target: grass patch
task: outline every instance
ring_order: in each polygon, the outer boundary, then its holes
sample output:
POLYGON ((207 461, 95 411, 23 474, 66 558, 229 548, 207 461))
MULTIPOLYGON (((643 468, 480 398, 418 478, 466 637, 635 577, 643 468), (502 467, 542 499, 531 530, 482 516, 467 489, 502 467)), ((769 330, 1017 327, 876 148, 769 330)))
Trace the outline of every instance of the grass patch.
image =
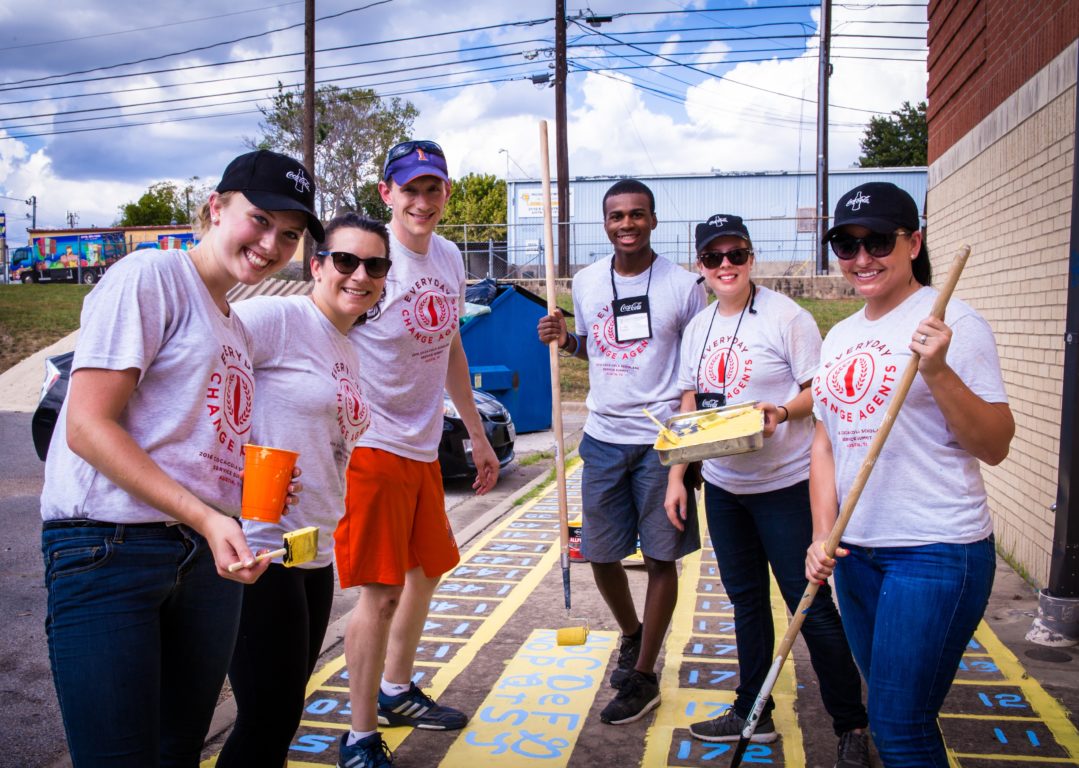
POLYGON ((525 467, 554 458, 554 452, 542 451, 527 455, 519 459, 519 464, 521 467, 525 467))
POLYGON ((4 371, 32 353, 51 344, 78 329, 83 300, 92 287, 74 284, 30 285, 15 284, 11 285, 0 285, 0 372, 4 371))
POLYGON ((796 302, 811 313, 816 321, 822 337, 838 322, 853 314, 863 307, 865 302, 861 299, 826 299, 796 298, 796 302))

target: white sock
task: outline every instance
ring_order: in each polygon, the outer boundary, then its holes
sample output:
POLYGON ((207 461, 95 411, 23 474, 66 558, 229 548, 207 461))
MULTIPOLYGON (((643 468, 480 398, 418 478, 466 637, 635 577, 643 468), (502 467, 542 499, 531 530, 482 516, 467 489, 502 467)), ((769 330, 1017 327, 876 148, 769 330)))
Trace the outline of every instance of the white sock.
POLYGON ((363 739, 378 732, 376 731, 359 731, 352 730, 351 729, 346 741, 346 746, 351 746, 363 739))
POLYGON ((410 688, 410 683, 401 684, 389 682, 383 677, 380 684, 380 688, 383 693, 388 696, 395 696, 408 691, 410 688))

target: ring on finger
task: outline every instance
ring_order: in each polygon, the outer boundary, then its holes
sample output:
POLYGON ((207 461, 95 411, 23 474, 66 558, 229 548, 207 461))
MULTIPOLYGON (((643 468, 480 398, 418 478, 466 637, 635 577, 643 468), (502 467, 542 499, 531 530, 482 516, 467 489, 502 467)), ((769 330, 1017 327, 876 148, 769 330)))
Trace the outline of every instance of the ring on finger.
POLYGON ((928 338, 927 334, 923 334, 919 340, 919 344, 924 345, 926 344, 928 338))

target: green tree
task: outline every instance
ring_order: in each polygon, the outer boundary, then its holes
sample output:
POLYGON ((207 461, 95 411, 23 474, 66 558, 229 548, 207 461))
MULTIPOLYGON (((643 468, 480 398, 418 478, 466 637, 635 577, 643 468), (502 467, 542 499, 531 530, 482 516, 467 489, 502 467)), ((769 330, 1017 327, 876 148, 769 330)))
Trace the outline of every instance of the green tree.
POLYGON ((863 155, 858 160, 859 167, 890 167, 923 166, 927 164, 928 133, 926 114, 927 104, 923 101, 914 106, 906 102, 887 117, 872 117, 860 142, 863 155))
POLYGON ((506 238, 507 193, 505 181, 491 174, 469 174, 453 182, 452 193, 447 203, 441 223, 448 230, 446 234, 459 243, 465 239, 471 241, 502 240, 506 238), (466 233, 463 225, 468 225, 466 233))
POLYGON ((183 191, 173 182, 158 182, 151 185, 148 189, 137 201, 124 204, 120 206, 119 226, 166 225, 173 223, 187 223, 191 220, 187 212, 183 191))
POLYGON ((201 205, 207 199, 212 188, 196 176, 191 178, 182 186, 172 182, 159 182, 152 184, 144 194, 135 202, 121 205, 118 225, 125 226, 184 224, 190 223, 201 205))
MULTIPOLYGON (((343 89, 328 85, 317 89, 315 97, 315 166, 313 170, 317 183, 319 212, 325 219, 340 209, 356 210, 372 215, 385 214, 385 209, 377 194, 377 184, 386 154, 393 145, 407 138, 418 112, 412 104, 399 98, 381 99, 374 90, 361 88, 343 89)), ((260 126, 263 132, 262 138, 245 140, 249 147, 272 149, 297 158, 303 158, 302 146, 303 90, 287 91, 280 85, 271 105, 259 107, 264 119, 260 126)))

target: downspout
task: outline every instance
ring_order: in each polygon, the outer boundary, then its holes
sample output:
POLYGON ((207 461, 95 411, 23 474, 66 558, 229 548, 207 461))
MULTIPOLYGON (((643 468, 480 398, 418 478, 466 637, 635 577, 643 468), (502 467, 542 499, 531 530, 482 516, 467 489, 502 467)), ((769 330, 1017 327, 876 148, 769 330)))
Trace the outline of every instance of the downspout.
POLYGON ((1054 505, 1055 515, 1054 537, 1048 587, 1039 593, 1039 614, 1026 638, 1042 645, 1062 646, 1079 644, 1079 492, 1073 494, 1072 481, 1079 477, 1079 455, 1075 443, 1079 418, 1079 87, 1075 96, 1076 119, 1073 138, 1073 176, 1065 331, 1057 497, 1054 505))

